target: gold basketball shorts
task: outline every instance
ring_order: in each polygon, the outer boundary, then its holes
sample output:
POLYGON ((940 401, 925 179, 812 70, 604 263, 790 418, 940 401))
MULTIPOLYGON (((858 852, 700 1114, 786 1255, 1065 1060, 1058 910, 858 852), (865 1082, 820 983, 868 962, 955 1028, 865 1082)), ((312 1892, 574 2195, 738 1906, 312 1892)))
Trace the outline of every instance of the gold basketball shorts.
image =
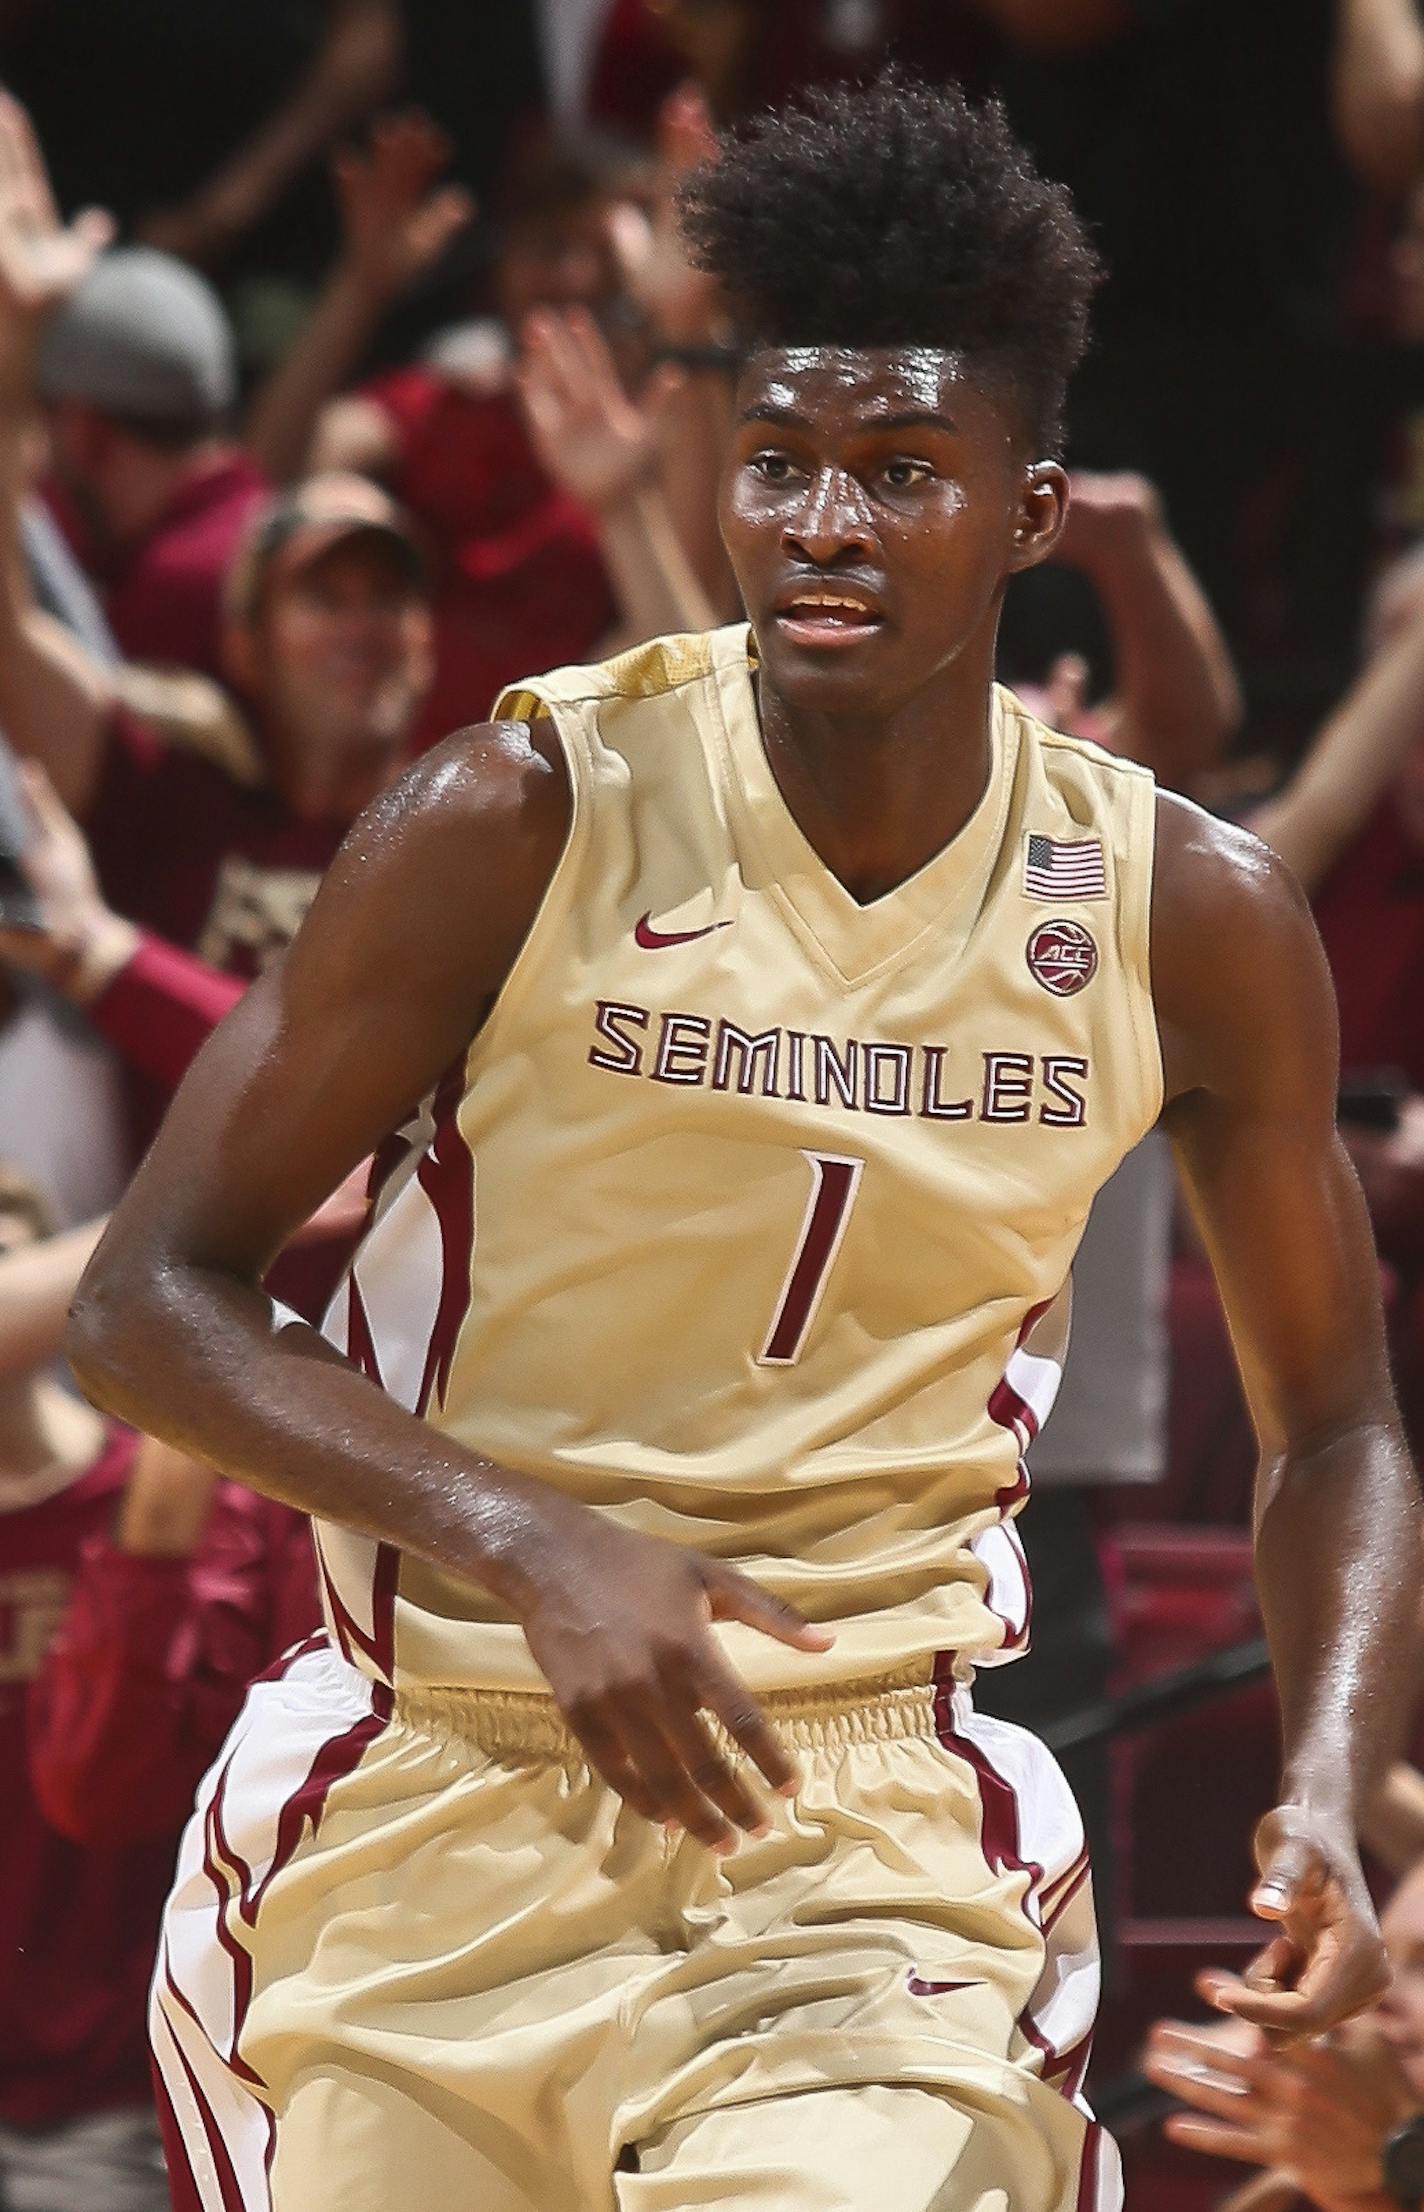
POLYGON ((313 1637, 253 1687, 187 1828, 159 1955, 151 2021, 179 2212, 673 2212, 711 2205, 775 2212, 1117 2212, 1119 2159, 1080 2094, 1099 1984, 1090 1887, 1077 1808, 1052 1757, 1026 1732, 977 1714, 944 1667, 764 1702, 805 1771, 801 1794, 772 1806, 772 1832, 724 1859, 639 1818, 590 1771, 548 1698, 490 1692, 387 1693, 313 1637))

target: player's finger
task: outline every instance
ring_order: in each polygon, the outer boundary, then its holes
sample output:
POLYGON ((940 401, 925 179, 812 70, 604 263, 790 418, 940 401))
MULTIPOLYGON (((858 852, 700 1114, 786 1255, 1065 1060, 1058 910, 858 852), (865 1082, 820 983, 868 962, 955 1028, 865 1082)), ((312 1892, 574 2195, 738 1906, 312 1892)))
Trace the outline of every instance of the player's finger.
POLYGON ((1282 1919, 1308 1896, 1318 1892, 1326 1878, 1327 1870, 1317 1848, 1307 1838, 1287 1834, 1271 1846, 1263 1858, 1260 1875, 1250 1895, 1250 1909, 1261 1918, 1282 1919))
POLYGON ((739 1620, 791 1647, 812 1652, 827 1651, 835 1641, 831 1631, 811 1624, 799 1610, 737 1571, 717 1564, 708 1567, 704 1584, 713 1619, 739 1620))
POLYGON ((1210 1991, 1209 2000, 1219 2008, 1285 2042, 1322 2033, 1364 2008, 1378 1993, 1376 1986, 1343 1984, 1334 1975, 1318 1989, 1308 1992, 1304 1988, 1269 1991, 1254 1990, 1242 1980, 1225 1977, 1210 1991))
POLYGON ((613 1723, 643 1783, 657 1805, 656 1819, 675 1823, 708 1848, 718 1852, 732 1847, 736 1837, 724 1813, 697 1787, 683 1763, 679 1750, 664 1731, 662 1712, 622 1700, 613 1723))
POLYGON ((679 1707, 671 1692, 661 1725, 696 1789, 711 1802, 740 1830, 759 1835, 769 1831, 765 1809, 721 1752, 696 1713, 685 1706, 679 1707))
POLYGON ((746 1752, 770 1785, 782 1796, 795 1796, 802 1786, 801 1769, 747 1686, 717 1658, 707 1660, 698 1686, 702 1704, 714 1713, 733 1740, 746 1752))
POLYGON ((601 1720, 592 1705, 581 1705, 563 1713, 564 1720, 585 1753, 591 1767, 640 1816, 655 1823, 663 1817, 655 1797, 629 1759, 621 1742, 601 1720))

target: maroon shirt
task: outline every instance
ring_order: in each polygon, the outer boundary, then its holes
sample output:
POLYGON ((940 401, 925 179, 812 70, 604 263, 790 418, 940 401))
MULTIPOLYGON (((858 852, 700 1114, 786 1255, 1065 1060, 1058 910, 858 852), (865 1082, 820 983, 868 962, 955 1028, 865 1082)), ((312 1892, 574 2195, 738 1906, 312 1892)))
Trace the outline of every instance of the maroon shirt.
POLYGON ((99 552, 60 488, 50 488, 48 499, 76 554, 97 587, 114 635, 126 660, 192 669, 220 678, 223 583, 253 517, 270 497, 270 482, 249 456, 237 449, 194 470, 152 526, 138 538, 113 551, 99 552))
POLYGON ((34 1785, 45 1812, 62 1833, 89 1844, 176 1836, 192 1807, 196 1786, 222 1745, 252 1677, 321 1623, 310 1525, 305 1515, 229 1483, 221 1483, 200 1549, 190 1557, 137 1556, 118 1550, 104 1530, 89 1537, 80 1550, 68 1608, 30 1691, 30 1756, 34 1785))
MULTIPOLYGON (((248 787, 203 753, 175 743, 122 705, 114 709, 96 788, 84 823, 104 897, 115 910, 230 976, 250 981, 276 957, 295 934, 349 825, 342 820, 297 818, 271 786, 248 787)), ((139 1150, 150 1141, 173 1086, 130 1066, 128 1090, 132 1136, 139 1150)), ((199 1040, 188 1022, 185 1048, 190 1052, 199 1040)))
MULTIPOLYGON (((26 1695, 69 1600, 82 1548, 112 1520, 137 1442, 131 1433, 114 1425, 99 1460, 61 1492, 37 1504, 0 1513, 0 1753, 6 1778, 0 1832, 0 2121, 23 2127, 50 2127, 82 2113, 149 2102, 144 2009, 159 1913, 172 1874, 176 1825, 135 1847, 108 1842, 80 1848, 60 1835, 43 1814, 30 1780, 26 1754, 26 1695)), ((146 1728, 146 1715, 134 1706, 132 1732, 146 1728)))
POLYGON ((534 452, 517 405, 507 392, 475 395, 424 365, 384 375, 363 390, 390 422, 397 455, 391 488, 422 526, 432 551, 437 674, 416 733, 417 745, 430 744, 464 724, 485 719, 500 689, 533 671, 584 661, 617 621, 617 608, 589 513, 547 478, 534 452))
POLYGON ((1390 1067, 1402 1071, 1415 1090, 1424 1090, 1424 851, 1409 839, 1387 798, 1326 878, 1314 900, 1314 910, 1334 979, 1340 1007, 1342 1070, 1347 1073, 1390 1067))
POLYGON ((251 979, 268 965, 293 937, 349 825, 345 820, 298 818, 272 786, 245 786, 205 754, 175 743, 121 705, 113 711, 97 786, 84 823, 104 896, 116 910, 227 973, 251 979))

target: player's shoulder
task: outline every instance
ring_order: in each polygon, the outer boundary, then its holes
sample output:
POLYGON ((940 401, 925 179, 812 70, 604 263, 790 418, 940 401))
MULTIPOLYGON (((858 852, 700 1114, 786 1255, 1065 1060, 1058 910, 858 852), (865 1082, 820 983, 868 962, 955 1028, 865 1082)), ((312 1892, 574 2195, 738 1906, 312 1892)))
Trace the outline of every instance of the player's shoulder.
POLYGON ((383 791, 367 811, 365 821, 372 834, 410 839, 437 838, 444 829, 465 836, 473 832, 493 837, 510 832, 563 832, 569 815, 569 782, 564 754, 546 721, 502 718, 462 727, 426 751, 383 791))
POLYGON ((1273 850, 1247 828, 1214 815, 1183 795, 1158 787, 1155 800, 1154 933, 1246 929, 1248 946, 1257 937, 1303 928, 1313 931, 1307 899, 1293 871, 1273 850))
POLYGON ((1333 1053, 1334 1014, 1329 972, 1305 895, 1289 867, 1250 831, 1212 816, 1182 796, 1163 791, 1157 794, 1157 830, 1152 900, 1151 947, 1152 985, 1170 1096, 1191 1088, 1238 1089, 1257 1073, 1265 1078, 1315 1052, 1333 1053))

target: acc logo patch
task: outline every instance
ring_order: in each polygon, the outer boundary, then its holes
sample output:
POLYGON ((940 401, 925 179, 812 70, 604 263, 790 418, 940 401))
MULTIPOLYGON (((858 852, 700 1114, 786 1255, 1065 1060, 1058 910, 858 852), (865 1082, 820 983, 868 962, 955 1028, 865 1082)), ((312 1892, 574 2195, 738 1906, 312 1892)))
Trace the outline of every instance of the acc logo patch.
POLYGON ((1094 938, 1086 927, 1072 919, 1060 918, 1040 924, 1031 934, 1026 949, 1027 966, 1039 984, 1053 995, 1060 997, 1073 995, 1085 988, 1097 971, 1099 956, 1094 938))

